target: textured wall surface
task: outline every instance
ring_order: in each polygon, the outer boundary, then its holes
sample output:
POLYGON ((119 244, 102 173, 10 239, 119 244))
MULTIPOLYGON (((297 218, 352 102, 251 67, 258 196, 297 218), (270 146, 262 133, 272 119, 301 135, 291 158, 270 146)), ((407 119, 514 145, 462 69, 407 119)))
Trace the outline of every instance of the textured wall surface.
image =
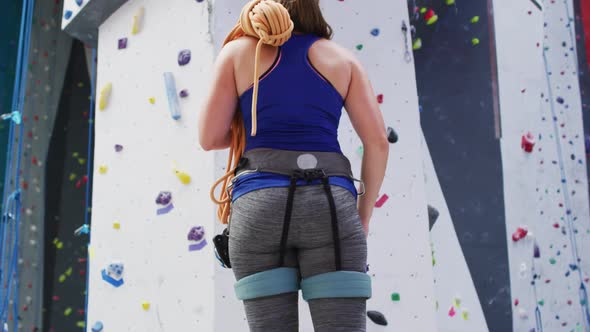
POLYGON ((523 3, 495 0, 502 127, 502 148, 507 232, 512 293, 514 331, 563 331, 590 331, 590 325, 586 289, 588 285, 588 262, 590 223, 588 211, 588 188, 578 73, 572 1, 547 2, 543 12, 531 3, 523 3), (531 131, 537 143, 529 154, 521 149, 521 136, 531 131), (524 239, 513 241, 511 236, 520 227, 529 231, 524 239))

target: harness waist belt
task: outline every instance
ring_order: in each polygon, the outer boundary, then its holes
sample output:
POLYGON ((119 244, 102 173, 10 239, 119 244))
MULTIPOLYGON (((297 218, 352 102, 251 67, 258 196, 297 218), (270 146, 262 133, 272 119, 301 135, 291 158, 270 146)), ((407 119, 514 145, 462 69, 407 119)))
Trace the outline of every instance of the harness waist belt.
POLYGON ((326 176, 340 176, 349 178, 354 181, 359 181, 353 177, 350 163, 346 156, 341 153, 335 152, 322 152, 296 151, 262 148, 257 148, 245 152, 240 160, 236 169, 236 177, 244 173, 259 172, 268 172, 291 176, 294 171, 303 170, 316 170, 321 169, 326 176))

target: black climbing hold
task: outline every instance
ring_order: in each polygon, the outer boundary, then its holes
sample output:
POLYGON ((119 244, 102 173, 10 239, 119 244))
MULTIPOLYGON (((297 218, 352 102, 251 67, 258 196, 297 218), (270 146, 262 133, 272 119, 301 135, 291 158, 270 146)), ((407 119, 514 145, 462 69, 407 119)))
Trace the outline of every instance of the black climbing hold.
POLYGON ((561 97, 557 97, 556 101, 560 104, 563 104, 564 103, 564 99, 561 97))
POLYGON ((383 314, 377 311, 367 311, 367 316, 376 324, 386 326, 389 324, 383 314))
POLYGON ((398 136, 394 129, 390 127, 387 128, 387 133, 388 141, 391 143, 396 143, 398 140, 398 136))
POLYGON ((429 221, 429 230, 432 230, 432 228, 436 221, 439 216, 439 211, 435 208, 430 205, 427 206, 428 211, 429 221))

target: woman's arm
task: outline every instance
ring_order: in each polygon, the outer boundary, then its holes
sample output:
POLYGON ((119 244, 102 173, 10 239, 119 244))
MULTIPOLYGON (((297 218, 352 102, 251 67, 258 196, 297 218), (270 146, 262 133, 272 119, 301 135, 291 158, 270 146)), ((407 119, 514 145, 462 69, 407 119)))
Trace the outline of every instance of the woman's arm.
POLYGON ((238 96, 235 83, 233 54, 235 53, 235 43, 230 43, 222 48, 215 62, 213 70, 213 75, 210 88, 203 105, 199 118, 199 139, 201 147, 207 151, 224 149, 229 147, 231 140, 231 124, 238 102, 238 96))
POLYGON ((358 199, 358 207, 360 216, 367 236, 369 223, 378 194, 384 178, 388 158, 389 148, 383 118, 367 74, 360 62, 351 55, 351 78, 349 90, 345 102, 345 106, 352 124, 363 144, 364 149, 361 172, 361 179, 365 182, 366 193, 358 199))

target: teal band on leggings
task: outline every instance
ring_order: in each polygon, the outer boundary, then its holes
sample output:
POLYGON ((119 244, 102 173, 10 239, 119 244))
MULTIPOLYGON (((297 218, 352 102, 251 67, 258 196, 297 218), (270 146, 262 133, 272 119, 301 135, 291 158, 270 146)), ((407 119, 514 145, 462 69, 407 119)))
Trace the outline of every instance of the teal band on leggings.
POLYGON ((365 273, 352 271, 335 271, 316 275, 302 280, 301 283, 302 294, 305 301, 320 298, 340 298, 344 297, 353 298, 370 298, 372 294, 371 287, 371 281, 370 276, 365 273))
POLYGON ((245 300, 280 294, 284 293, 295 292, 299 290, 299 276, 298 269, 293 268, 282 267, 253 274, 243 278, 236 282, 234 286, 236 295, 239 300, 245 300))

